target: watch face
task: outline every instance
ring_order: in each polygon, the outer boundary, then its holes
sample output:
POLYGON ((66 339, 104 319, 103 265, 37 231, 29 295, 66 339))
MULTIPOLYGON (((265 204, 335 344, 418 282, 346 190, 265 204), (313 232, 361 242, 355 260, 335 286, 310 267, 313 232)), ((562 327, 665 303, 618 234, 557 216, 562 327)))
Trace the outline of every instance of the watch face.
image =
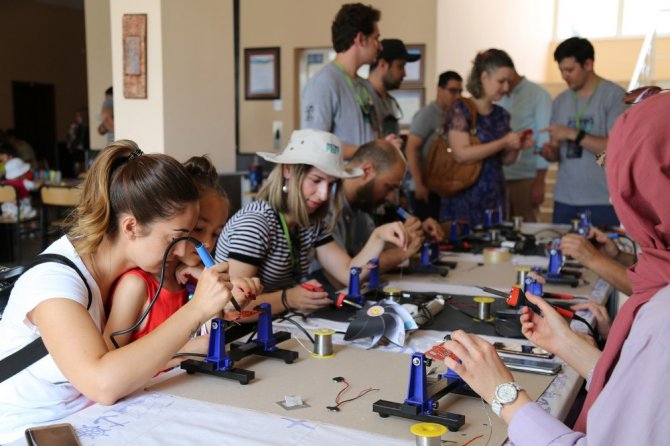
POLYGON ((512 402, 516 400, 518 392, 517 388, 511 383, 507 383, 501 385, 497 387, 496 392, 496 398, 503 404, 507 404, 512 402))

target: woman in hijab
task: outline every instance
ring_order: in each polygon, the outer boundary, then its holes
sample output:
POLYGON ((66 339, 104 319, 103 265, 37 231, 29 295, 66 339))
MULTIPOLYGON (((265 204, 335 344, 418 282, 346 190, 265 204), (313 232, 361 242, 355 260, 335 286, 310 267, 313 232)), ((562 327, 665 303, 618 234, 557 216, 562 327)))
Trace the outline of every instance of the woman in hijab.
POLYGON ((670 412, 666 409, 670 398, 670 387, 666 384, 670 361, 670 248, 670 208, 666 194, 670 187, 670 129, 667 125, 667 112, 670 108, 670 94, 658 94, 632 107, 619 118, 610 135, 607 151, 607 179, 612 201, 619 219, 642 249, 637 263, 628 270, 634 292, 616 316, 603 352, 586 348, 584 340, 574 333, 549 305, 535 296, 529 295, 529 300, 539 306, 543 313, 542 317, 525 309, 522 318, 525 334, 532 341, 556 349, 558 354, 581 373, 595 364, 587 382, 588 394, 574 431, 552 417, 531 400, 516 383, 490 343, 476 336, 456 330, 445 346, 461 359, 460 364, 447 357, 444 362, 463 378, 509 425, 509 438, 516 446, 531 445, 562 445, 667 444, 670 437, 670 412))

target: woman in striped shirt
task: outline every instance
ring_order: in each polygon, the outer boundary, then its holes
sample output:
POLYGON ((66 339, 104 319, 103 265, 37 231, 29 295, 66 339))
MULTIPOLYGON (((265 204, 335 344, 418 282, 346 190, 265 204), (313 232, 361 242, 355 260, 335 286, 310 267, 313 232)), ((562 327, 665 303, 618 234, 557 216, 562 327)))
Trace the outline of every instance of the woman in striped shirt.
MULTIPOLYGON (((362 176, 360 169, 344 169, 340 140, 330 133, 311 129, 294 131, 285 150, 279 154, 260 152, 260 156, 276 165, 254 201, 235 214, 226 225, 217 243, 216 261, 228 261, 230 277, 259 277, 265 291, 258 301, 271 303, 273 314, 288 309, 309 313, 332 303, 326 292, 309 290, 299 285, 306 278, 310 261, 315 255, 322 267, 342 283, 348 283, 350 267, 363 267, 371 259, 379 256, 387 242, 406 249, 407 235, 402 224, 392 223, 377 227, 358 255, 352 258, 334 241, 323 220, 328 212, 330 199, 341 202, 340 179, 362 176)), ((311 280, 311 284, 319 286, 318 282, 311 280)), ((364 267, 362 274, 367 275, 364 267)))

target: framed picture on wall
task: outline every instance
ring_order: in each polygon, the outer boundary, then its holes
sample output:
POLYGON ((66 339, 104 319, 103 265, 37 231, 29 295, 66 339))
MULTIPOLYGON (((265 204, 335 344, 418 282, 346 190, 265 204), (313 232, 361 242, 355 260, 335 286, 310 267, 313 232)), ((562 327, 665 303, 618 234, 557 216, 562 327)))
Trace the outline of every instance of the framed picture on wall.
POLYGON ((414 87, 424 87, 424 70, 425 48, 425 44, 413 44, 411 45, 405 45, 409 54, 417 54, 421 56, 421 58, 414 62, 408 62, 405 66, 406 75, 401 86, 414 87))
POLYGON ((245 76, 245 99, 250 100, 267 100, 280 99, 280 47, 273 47, 271 48, 248 48, 244 50, 245 76))
POLYGON ((425 105, 425 88, 404 88, 392 91, 390 93, 396 100, 402 112, 402 116, 399 121, 400 127, 402 129, 408 129, 410 125, 412 118, 417 111, 425 105))
POLYGON ((146 99, 147 97, 147 26, 147 14, 124 14, 122 23, 123 53, 123 92, 124 98, 131 98, 146 99))

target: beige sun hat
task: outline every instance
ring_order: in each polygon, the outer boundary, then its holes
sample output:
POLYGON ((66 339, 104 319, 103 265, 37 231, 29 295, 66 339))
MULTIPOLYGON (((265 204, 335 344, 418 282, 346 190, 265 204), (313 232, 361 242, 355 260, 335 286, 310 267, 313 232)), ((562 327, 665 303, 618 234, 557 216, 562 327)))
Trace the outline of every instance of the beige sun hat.
POLYGON ((256 153, 269 162, 281 164, 304 164, 314 166, 329 175, 339 178, 352 178, 364 175, 362 169, 356 168, 346 168, 343 163, 342 144, 338 137, 328 132, 312 129, 294 130, 286 147, 281 153, 261 152, 256 153))

